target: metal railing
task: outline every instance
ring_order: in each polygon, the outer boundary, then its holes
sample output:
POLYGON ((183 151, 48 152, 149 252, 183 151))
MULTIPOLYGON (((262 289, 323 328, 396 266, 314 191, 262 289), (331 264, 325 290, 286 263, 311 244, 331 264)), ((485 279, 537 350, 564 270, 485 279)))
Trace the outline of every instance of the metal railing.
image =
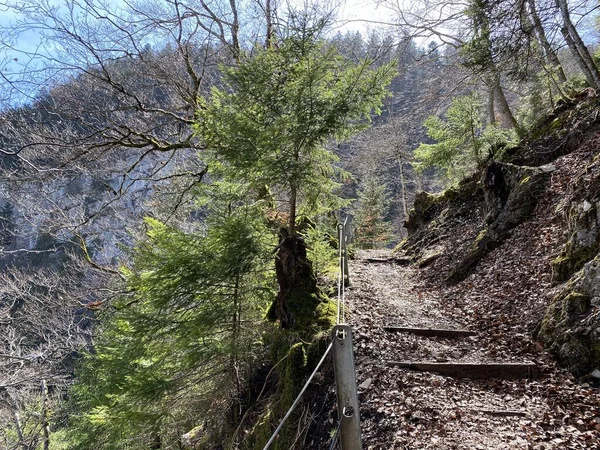
POLYGON ((330 450, 334 449, 339 437, 342 450, 362 450, 359 409, 354 362, 352 330, 345 322, 346 318, 346 287, 349 283, 348 258, 348 245, 351 234, 350 224, 346 216, 343 223, 338 226, 339 252, 338 288, 337 303, 337 322, 332 331, 332 340, 322 357, 298 395, 266 444, 263 450, 268 450, 279 434, 285 423, 299 403, 312 380, 322 365, 330 351, 333 349, 333 356, 338 412, 338 426, 330 442, 330 450))

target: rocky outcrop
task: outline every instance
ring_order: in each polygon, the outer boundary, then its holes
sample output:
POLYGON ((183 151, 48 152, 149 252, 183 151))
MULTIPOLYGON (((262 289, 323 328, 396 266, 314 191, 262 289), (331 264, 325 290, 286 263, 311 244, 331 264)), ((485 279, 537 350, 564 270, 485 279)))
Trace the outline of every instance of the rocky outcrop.
POLYGON ((566 216, 568 238, 559 256, 553 261, 552 268, 552 277, 554 282, 559 283, 563 282, 567 280, 588 261, 594 257, 600 249, 600 202, 592 200, 584 200, 580 203, 571 204, 566 216))
POLYGON ((492 162, 484 172, 482 179, 486 208, 485 222, 488 226, 483 229, 472 244, 470 250, 464 258, 458 262, 447 278, 450 283, 460 282, 469 275, 472 270, 485 255, 503 243, 512 229, 530 217, 549 178, 549 174, 555 169, 551 166, 545 166, 538 168, 512 165, 508 163, 492 162))
POLYGON ((552 266, 554 283, 561 283, 566 281, 586 263, 596 256, 600 250, 600 158, 596 156, 593 160, 580 170, 569 186, 567 194, 561 204, 562 213, 566 227, 566 241, 558 257, 554 260, 552 266))
POLYGON ((483 194, 478 177, 474 176, 464 180, 457 187, 452 187, 441 193, 435 194, 420 192, 416 194, 414 204, 404 225, 408 232, 408 237, 398 245, 394 252, 401 252, 420 264, 421 268, 427 266, 441 256, 445 248, 435 245, 447 237, 446 227, 453 223, 460 222, 465 222, 473 219, 483 201, 483 194))
POLYGON ((584 264, 583 269, 576 274, 554 298, 545 315, 536 337, 548 347, 554 357, 576 375, 583 375, 600 368, 600 261, 598 257, 584 264))

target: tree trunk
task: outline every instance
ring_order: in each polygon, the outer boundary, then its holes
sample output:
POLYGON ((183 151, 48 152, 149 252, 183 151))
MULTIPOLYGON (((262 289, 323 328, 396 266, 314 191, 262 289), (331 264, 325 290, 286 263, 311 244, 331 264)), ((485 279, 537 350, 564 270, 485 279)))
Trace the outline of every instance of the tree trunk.
POLYGON ((237 408, 232 405, 231 411, 232 415, 232 423, 237 423, 239 419, 241 411, 241 405, 239 401, 241 390, 240 380, 238 370, 238 362, 239 342, 241 319, 241 306, 239 297, 240 279, 240 275, 236 274, 233 299, 234 303, 234 310, 232 318, 232 349, 230 359, 230 368, 232 376, 236 386, 236 397, 238 404, 237 408))
POLYGON ((230 26, 232 42, 233 54, 235 60, 239 60, 240 56, 239 31, 239 21, 238 14, 237 5, 235 0, 230 0, 230 6, 232 14, 232 22, 230 26))
POLYGON ((550 66, 552 71, 556 73, 560 82, 565 83, 567 79, 559 59, 555 51, 548 40, 542 23, 537 11, 535 0, 527 0, 528 2, 530 16, 539 41, 543 49, 547 64, 550 66))
POLYGON ((595 89, 600 89, 600 74, 587 48, 583 42, 574 25, 571 20, 567 2, 566 0, 555 0, 560 11, 563 22, 563 26, 561 30, 567 44, 571 50, 590 85, 595 89))
POLYGON ((400 180, 401 188, 401 197, 403 217, 403 221, 408 220, 408 211, 406 190, 406 183, 404 171, 404 161, 403 156, 401 151, 399 157, 400 180))
POLYGON ((297 189, 296 185, 292 183, 290 187, 289 213, 288 225, 288 229, 290 236, 294 236, 296 229, 296 219, 297 197, 297 189))
POLYGON ((19 440, 19 445, 22 450, 29 450, 29 446, 26 442, 24 437, 22 425, 19 412, 18 411, 16 405, 10 405, 10 408, 13 421, 19 440))
POLYGON ((269 311, 268 316, 273 321, 278 320, 282 328, 300 331, 305 330, 317 321, 316 309, 320 301, 316 279, 313 272, 311 263, 307 258, 305 241, 299 236, 289 234, 287 229, 282 228, 280 234, 280 242, 275 263, 277 281, 279 286, 279 291, 269 311))
POLYGON ((489 20, 482 1, 479 1, 477 6, 474 10, 475 14, 474 21, 474 26, 483 44, 482 48, 486 53, 487 68, 489 75, 490 88, 497 101, 502 117, 502 126, 505 128, 514 128, 519 136, 522 132, 511 110, 500 82, 500 73, 495 63, 491 48, 492 50, 489 20))
POLYGON ((494 98, 499 108, 501 116, 502 126, 505 128, 514 128, 519 136, 523 133, 511 110, 508 102, 505 96, 504 91, 500 83, 499 77, 496 73, 493 88, 494 98))
POLYGON ((266 26, 266 42, 265 44, 266 48, 271 48, 273 44, 274 34, 273 19, 273 15, 272 0, 266 0, 265 6, 266 26))
POLYGON ((489 89, 488 94, 488 98, 487 107, 489 124, 491 125, 495 125, 496 123, 495 105, 494 94, 494 88, 492 84, 488 82, 489 89))

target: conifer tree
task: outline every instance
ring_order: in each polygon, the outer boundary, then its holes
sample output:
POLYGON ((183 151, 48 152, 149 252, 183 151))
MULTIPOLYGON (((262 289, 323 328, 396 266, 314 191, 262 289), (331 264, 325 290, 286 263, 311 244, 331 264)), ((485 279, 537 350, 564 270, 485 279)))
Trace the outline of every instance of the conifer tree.
POLYGON ((229 422, 225 414, 237 410, 235 405, 242 388, 240 383, 257 351, 252 347, 260 342, 264 312, 274 290, 270 265, 270 250, 274 247, 273 234, 265 230, 260 206, 239 201, 240 186, 219 182, 208 187, 204 210, 207 215, 204 229, 193 233, 185 233, 148 218, 148 239, 135 249, 133 267, 125 271, 130 294, 113 303, 114 308, 103 313, 92 352, 86 356, 78 372, 77 382, 72 392, 74 409, 71 421, 71 436, 75 448, 100 450, 174 448, 181 436, 203 422, 205 434, 218 435, 229 422))
POLYGON ((423 143, 415 150, 416 167, 420 170, 431 167, 445 170, 449 180, 457 182, 477 167, 481 167, 486 159, 492 154, 497 147, 504 145, 512 138, 510 132, 498 128, 493 125, 484 126, 481 116, 481 104, 476 94, 468 96, 455 97, 443 118, 432 116, 426 119, 425 124, 428 136, 436 142, 431 144, 423 143))
POLYGON ((383 246, 389 242, 391 238, 391 224, 386 220, 386 216, 389 211, 390 201, 386 185, 382 183, 375 175, 369 174, 363 182, 362 188, 358 193, 358 199, 355 211, 356 233, 356 241, 358 246, 362 248, 378 248, 383 246))
POLYGON ((335 193, 334 177, 336 157, 326 145, 332 138, 345 138, 367 125, 373 112, 378 111, 394 73, 393 64, 386 64, 372 70, 369 59, 356 64, 340 56, 334 47, 319 38, 325 22, 312 23, 301 17, 289 34, 270 47, 256 50, 252 57, 235 67, 225 70, 222 89, 213 89, 211 98, 205 101, 198 116, 197 131, 212 161, 222 165, 223 172, 246 182, 258 192, 266 188, 274 194, 275 208, 287 215, 287 225, 281 232, 276 268, 280 291, 271 311, 271 318, 279 320, 283 328, 301 328, 314 320, 314 312, 319 302, 316 286, 304 244, 297 232, 297 218, 335 209, 343 203, 335 193))

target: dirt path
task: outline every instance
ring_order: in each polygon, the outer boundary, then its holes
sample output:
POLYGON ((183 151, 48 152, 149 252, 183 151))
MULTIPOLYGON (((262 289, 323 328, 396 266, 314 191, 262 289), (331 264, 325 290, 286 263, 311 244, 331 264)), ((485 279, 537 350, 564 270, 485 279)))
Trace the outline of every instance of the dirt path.
POLYGON ((576 384, 568 374, 555 368, 536 344, 523 335, 488 336, 482 329, 477 336, 455 339, 432 338, 384 331, 383 327, 392 324, 411 326, 451 328, 472 328, 476 326, 470 311, 463 311, 443 302, 443 293, 421 284, 416 277, 416 269, 388 263, 366 262, 365 257, 385 257, 386 254, 361 252, 350 265, 351 285, 347 292, 347 300, 351 313, 348 321, 355 331, 355 354, 361 412, 364 449, 600 449, 600 393, 588 385, 576 384), (426 372, 419 372, 387 366, 386 362, 398 360, 440 362, 536 362, 543 374, 536 380, 508 380, 498 379, 476 380, 448 377, 426 372), (499 348, 510 348, 506 341, 514 343, 510 351, 495 352, 495 341, 501 339, 503 344, 499 348))

